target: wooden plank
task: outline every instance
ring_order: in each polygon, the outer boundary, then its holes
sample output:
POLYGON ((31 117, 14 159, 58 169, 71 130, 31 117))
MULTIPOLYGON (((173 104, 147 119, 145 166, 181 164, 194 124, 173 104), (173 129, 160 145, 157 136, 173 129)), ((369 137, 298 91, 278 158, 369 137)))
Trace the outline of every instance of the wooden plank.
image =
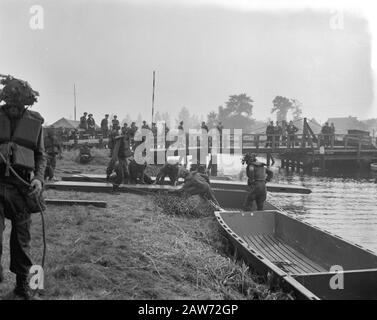
MULTIPOLYGON (((114 192, 113 185, 109 183, 95 182, 83 182, 61 181, 55 182, 48 182, 44 185, 47 189, 66 190, 71 190, 85 192, 99 192, 107 193, 114 192)), ((120 192, 150 193, 154 192, 163 191, 175 191, 179 190, 182 186, 158 185, 148 185, 137 184, 133 185, 120 185, 117 191, 120 192)))
MULTIPOLYGON (((280 193, 289 193, 310 194, 311 190, 307 188, 300 186, 284 184, 267 183, 267 191, 271 192, 280 193)), ((214 188, 226 189, 239 190, 243 190, 247 191, 248 187, 245 182, 240 181, 222 180, 221 181, 221 177, 214 178, 210 176, 211 186, 214 188)), ((106 182, 106 176, 104 175, 85 174, 81 175, 63 176, 61 181, 66 181, 89 182, 91 181, 96 182, 106 182)), ((166 177, 165 182, 171 181, 166 177)), ((151 177, 154 182, 156 177, 151 177)), ((183 178, 178 181, 183 183, 183 178)))
POLYGON ((105 208, 106 208, 107 204, 106 202, 102 201, 85 200, 73 199, 45 199, 45 203, 48 205, 74 205, 87 206, 91 205, 96 207, 105 208))

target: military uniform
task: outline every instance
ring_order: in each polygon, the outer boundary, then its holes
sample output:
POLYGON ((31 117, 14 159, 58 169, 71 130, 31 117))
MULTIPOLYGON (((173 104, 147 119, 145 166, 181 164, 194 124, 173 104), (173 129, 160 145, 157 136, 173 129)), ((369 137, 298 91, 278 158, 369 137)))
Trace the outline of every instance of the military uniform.
POLYGON ((107 138, 108 134, 108 117, 104 117, 106 118, 102 119, 101 124, 101 130, 102 132, 103 138, 107 138))
POLYGON ((92 118, 92 114, 90 114, 88 119, 87 120, 88 131, 91 136, 94 137, 95 137, 95 121, 93 117, 92 118))
POLYGON ((44 119, 36 112, 25 109, 25 105, 32 105, 36 100, 35 96, 39 94, 32 90, 26 82, 8 77, 0 83, 5 85, 0 94, 0 99, 7 103, 0 107, 0 226, 0 262, 2 254, 3 231, 5 226, 5 218, 11 220, 12 226, 10 241, 10 271, 16 274, 16 286, 14 293, 17 297, 30 298, 28 291, 27 277, 32 263, 30 255, 30 239, 31 213, 39 211, 32 203, 37 203, 28 195, 31 191, 29 186, 20 181, 14 174, 10 168, 14 169, 17 174, 31 186, 35 188, 36 194, 40 194, 43 183, 46 164, 43 139, 42 126, 44 119), (14 110, 19 110, 16 117, 14 110))
POLYGON ((291 123, 287 126, 288 140, 288 148, 294 148, 295 146, 295 135, 298 131, 299 129, 291 123))
POLYGON ((272 171, 265 167, 264 163, 257 162, 256 160, 250 160, 247 165, 246 172, 248 179, 248 185, 250 189, 249 193, 246 198, 244 204, 244 206, 247 210, 252 204, 254 200, 257 206, 257 210, 263 210, 265 199, 266 201, 267 192, 266 185, 266 181, 270 181, 273 175, 272 171))
POLYGON ((119 136, 114 138, 114 146, 112 150, 111 159, 107 169, 107 174, 108 180, 114 170, 116 174, 115 179, 111 179, 115 187, 121 184, 126 182, 129 178, 128 162, 128 158, 132 156, 132 153, 128 136, 119 136))
POLYGON ((120 128, 120 124, 118 119, 114 117, 112 121, 112 130, 119 130, 120 128))
POLYGON ((80 123, 79 127, 84 130, 87 131, 88 129, 88 125, 86 115, 86 113, 83 113, 85 114, 81 117, 80 118, 80 123))
POLYGON ((45 138, 44 143, 45 149, 47 156, 47 164, 44 178, 46 179, 47 177, 51 179, 53 178, 55 174, 56 164, 56 156, 62 152, 61 144, 60 143, 54 133, 49 133, 45 138))
POLYGON ((266 147, 271 147, 272 149, 273 136, 275 132, 274 131, 274 126, 272 122, 267 126, 266 131, 267 138, 266 147))
POLYGON ((91 151, 90 150, 90 146, 86 144, 80 147, 80 153, 79 157, 80 163, 85 164, 89 163, 92 159, 91 151))

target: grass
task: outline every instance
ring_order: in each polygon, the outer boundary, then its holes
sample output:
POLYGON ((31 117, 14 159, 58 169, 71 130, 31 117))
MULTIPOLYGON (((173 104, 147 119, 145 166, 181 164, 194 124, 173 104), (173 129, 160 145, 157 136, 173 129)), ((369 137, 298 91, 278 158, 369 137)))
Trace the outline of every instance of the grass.
MULTIPOLYGON (((48 249, 45 270, 45 290, 43 298, 50 299, 287 299, 288 295, 271 290, 241 262, 229 256, 230 251, 226 240, 221 232, 209 206, 201 199, 194 197, 189 199, 168 195, 155 196, 151 195, 142 196, 131 194, 101 194, 48 190, 45 195, 50 198, 81 199, 92 199, 108 201, 108 208, 83 207, 77 206, 67 207, 49 206, 46 215, 46 225, 48 249)), ((33 216, 32 237, 32 255, 35 263, 40 263, 42 248, 41 225, 40 215, 33 216)), ((8 271, 9 259, 9 249, 6 244, 4 250, 5 283, 0 286, 1 297, 13 288, 15 277, 8 271)), ((58 164, 63 170, 63 163, 76 168, 78 164, 70 162, 65 154, 58 164)), ((10 226, 8 220, 4 240, 9 239, 10 226)), ((100 170, 92 164, 91 170, 100 170)))

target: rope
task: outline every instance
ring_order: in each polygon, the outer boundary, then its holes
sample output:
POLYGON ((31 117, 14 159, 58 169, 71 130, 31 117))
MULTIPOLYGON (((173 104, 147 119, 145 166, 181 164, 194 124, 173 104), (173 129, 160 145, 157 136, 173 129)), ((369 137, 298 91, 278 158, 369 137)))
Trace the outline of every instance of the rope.
MULTIPOLYGON (((37 195, 34 195, 38 206, 40 210, 42 227, 43 250, 42 256, 42 260, 41 264, 43 270, 44 268, 47 249, 46 235, 45 224, 44 210, 37 195)), ((11 165, 9 165, 9 169, 12 174, 22 183, 29 188, 31 187, 31 184, 22 178, 14 169, 11 165)), ((2 160, 6 163, 7 163, 7 161, 2 153, 0 151, 0 156, 2 160)), ((36 289, 33 295, 37 294, 37 290, 36 289)))

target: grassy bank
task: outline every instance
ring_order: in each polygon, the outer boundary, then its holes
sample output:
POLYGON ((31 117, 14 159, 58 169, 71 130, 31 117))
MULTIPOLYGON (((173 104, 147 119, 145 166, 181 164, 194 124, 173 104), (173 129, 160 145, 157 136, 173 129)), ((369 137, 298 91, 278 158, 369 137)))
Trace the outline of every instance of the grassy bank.
MULTIPOLYGON (((67 207, 49 206, 46 215, 46 224, 48 248, 45 270, 46 276, 44 299, 51 299, 254 299, 286 299, 286 295, 279 292, 271 292, 257 277, 253 275, 245 264, 236 261, 228 256, 228 244, 221 233, 208 205, 198 198, 191 198, 187 201, 168 196, 156 197, 152 195, 143 196, 130 194, 102 194, 71 192, 48 190, 46 196, 52 198, 105 200, 108 204, 107 208, 83 207, 67 207)), ((41 223, 39 215, 33 215, 32 239, 32 254, 35 262, 39 264, 42 251, 41 223)), ((14 277, 8 270, 9 249, 5 244, 4 261, 6 281, 0 288, 0 295, 7 293, 14 285, 14 277)), ((10 226, 8 222, 5 235, 6 245, 9 237, 10 226)), ((67 162, 70 166, 78 168, 76 164, 67 162)))

